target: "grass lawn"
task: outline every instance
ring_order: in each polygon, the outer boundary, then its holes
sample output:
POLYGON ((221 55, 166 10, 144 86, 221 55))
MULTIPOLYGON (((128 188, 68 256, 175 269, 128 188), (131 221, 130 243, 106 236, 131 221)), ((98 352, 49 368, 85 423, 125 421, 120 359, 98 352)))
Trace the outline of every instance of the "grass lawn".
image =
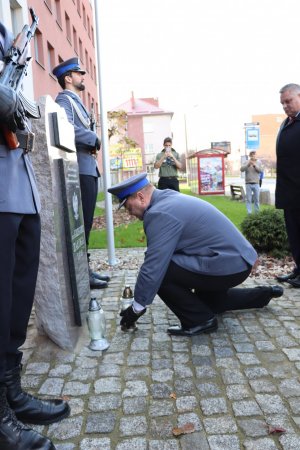
MULTIPOLYGON (((201 196, 194 194, 193 195, 187 187, 181 188, 181 192, 187 195, 192 195, 200 198, 212 204, 223 213, 240 229, 240 224, 247 215, 245 203, 231 200, 230 197, 221 195, 201 196)), ((127 225, 123 225, 115 228, 114 232, 115 242, 115 248, 146 247, 146 242, 143 230, 143 225, 141 221, 138 220, 127 225)), ((90 237, 89 249, 105 248, 107 247, 106 230, 92 230, 90 237)), ((95 211, 95 217, 99 216, 104 214, 104 210, 97 207, 95 211)), ((101 192, 98 196, 98 201, 103 200, 105 195, 101 192)), ((274 206, 265 205, 261 205, 261 209, 272 208, 274 206)))

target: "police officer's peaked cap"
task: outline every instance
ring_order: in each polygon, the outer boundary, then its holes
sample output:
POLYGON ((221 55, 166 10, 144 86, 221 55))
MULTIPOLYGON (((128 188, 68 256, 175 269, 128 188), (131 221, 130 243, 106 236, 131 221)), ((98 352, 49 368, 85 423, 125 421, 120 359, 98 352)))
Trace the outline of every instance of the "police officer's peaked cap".
POLYGON ((52 72, 57 78, 59 78, 63 75, 68 72, 79 72, 83 74, 87 73, 86 72, 80 68, 80 63, 79 58, 75 57, 73 57, 61 63, 54 68, 52 72))
POLYGON ((133 176, 124 181, 121 182, 107 189, 111 194, 115 195, 119 199, 120 203, 118 209, 122 207, 126 201, 129 196, 135 193, 141 189, 145 186, 149 184, 149 180, 147 178, 147 173, 143 171, 143 173, 133 176))

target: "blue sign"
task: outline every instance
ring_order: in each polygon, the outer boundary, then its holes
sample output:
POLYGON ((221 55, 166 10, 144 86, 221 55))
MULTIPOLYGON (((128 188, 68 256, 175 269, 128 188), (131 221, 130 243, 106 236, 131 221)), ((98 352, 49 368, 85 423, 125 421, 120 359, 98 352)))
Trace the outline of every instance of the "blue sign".
POLYGON ((246 127, 246 149, 253 150, 255 150, 259 148, 260 146, 260 131, 258 126, 252 126, 250 127, 246 127))

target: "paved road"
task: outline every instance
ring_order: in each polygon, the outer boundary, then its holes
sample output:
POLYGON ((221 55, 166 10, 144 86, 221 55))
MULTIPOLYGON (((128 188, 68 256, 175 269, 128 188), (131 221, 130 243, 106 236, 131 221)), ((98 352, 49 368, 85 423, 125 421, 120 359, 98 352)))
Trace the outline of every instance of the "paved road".
MULTIPOLYGON (((112 271, 112 279, 108 289, 98 292, 97 297, 101 299, 106 315, 110 347, 104 353, 88 350, 89 337, 84 323, 82 338, 74 351, 63 351, 44 337, 38 335, 32 319, 24 349, 25 358, 23 384, 32 392, 44 396, 69 396, 72 410, 71 416, 60 423, 36 428, 54 440, 57 450, 275 450, 300 450, 300 291, 289 287, 282 298, 272 301, 265 309, 227 313, 219 318, 218 332, 192 338, 170 337, 166 332, 167 327, 177 321, 158 298, 141 319, 137 333, 124 333, 118 328, 121 293, 126 282, 133 287, 137 273, 137 263, 143 259, 143 250, 121 249, 115 252, 121 263, 112 271), (195 432, 175 438, 171 429, 191 422, 195 432), (269 433, 276 427, 285 428, 285 433, 269 433), (128 260, 132 260, 132 269, 128 268, 128 260)), ((106 251, 92 251, 92 261, 105 260, 106 251)), ((261 284, 258 280, 248 279, 245 286, 261 284)))
MULTIPOLYGON (((275 189, 276 179, 274 178, 264 178, 263 181, 261 189, 266 189, 270 191, 271 200, 271 204, 273 204, 274 206, 275 200, 275 189)), ((245 182, 244 178, 240 177, 225 177, 225 193, 226 195, 230 195, 230 184, 235 184, 245 186, 245 182)))

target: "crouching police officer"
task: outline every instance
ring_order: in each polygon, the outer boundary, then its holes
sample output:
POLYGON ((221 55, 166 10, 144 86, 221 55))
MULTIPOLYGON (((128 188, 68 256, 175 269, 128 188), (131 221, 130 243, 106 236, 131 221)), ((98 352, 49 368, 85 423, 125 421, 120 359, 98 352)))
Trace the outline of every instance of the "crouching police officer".
POLYGON ((122 328, 129 328, 142 316, 157 294, 179 319, 180 324, 169 327, 167 331, 170 335, 192 336, 217 330, 218 324, 216 315, 231 310, 254 308, 261 308, 267 305, 272 298, 277 298, 283 296, 283 289, 279 286, 260 286, 252 288, 243 288, 235 287, 247 279, 257 258, 256 251, 233 224, 219 211, 206 201, 168 189, 160 191, 148 182, 146 172, 125 180, 107 190, 117 196, 121 205, 132 215, 143 221, 147 242, 147 249, 144 262, 140 269, 135 287, 133 305, 120 313, 122 328))

